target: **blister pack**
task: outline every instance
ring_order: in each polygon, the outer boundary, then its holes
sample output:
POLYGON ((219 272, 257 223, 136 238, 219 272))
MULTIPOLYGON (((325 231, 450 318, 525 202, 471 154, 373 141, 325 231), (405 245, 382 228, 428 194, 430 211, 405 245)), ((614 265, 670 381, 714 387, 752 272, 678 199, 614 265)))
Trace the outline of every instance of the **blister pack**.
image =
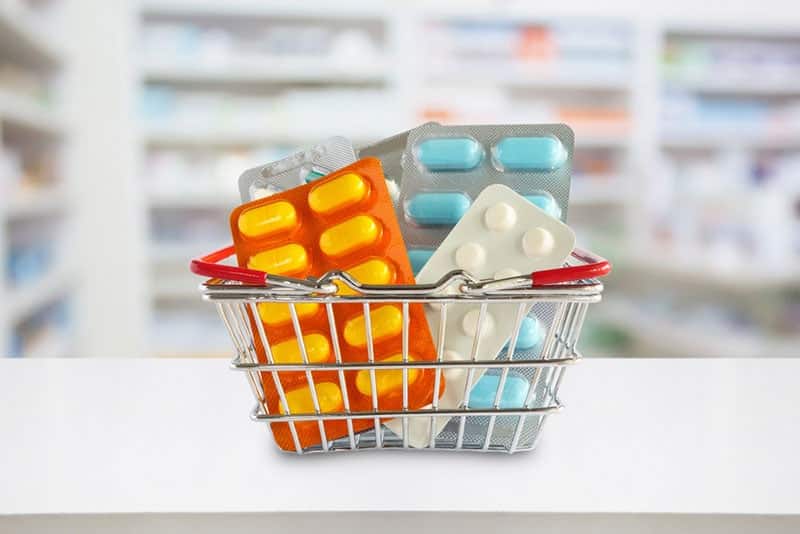
POLYGON ((344 137, 331 137, 323 142, 295 153, 283 159, 248 169, 239 178, 239 188, 242 201, 247 202, 261 198, 308 183, 356 161, 356 155, 352 143, 344 137))
MULTIPOLYGON (((233 211, 230 220, 238 265, 272 274, 297 278, 318 277, 330 271, 344 271, 363 284, 414 284, 414 279, 379 160, 365 158, 316 181, 240 206, 233 211)), ((400 304, 374 304, 369 307, 369 316, 362 303, 338 303, 329 308, 318 302, 295 303, 263 302, 257 305, 258 317, 249 317, 254 332, 263 328, 270 350, 256 336, 255 348, 261 362, 288 363, 327 363, 377 361, 399 361, 402 357, 403 309, 400 304)), ((402 370, 357 371, 344 371, 344 391, 336 371, 314 371, 313 376, 316 387, 312 390, 304 372, 279 372, 279 379, 292 413, 315 413, 314 392, 321 413, 351 410, 366 411, 374 409, 373 400, 382 410, 397 410, 403 407, 402 370)), ((415 334, 407 340, 409 361, 433 361, 436 353, 422 304, 409 304, 408 309, 409 330, 415 334)), ((433 369, 416 369, 408 373, 408 409, 414 409, 430 403, 433 398, 433 369)), ((323 425, 328 440, 374 427, 375 420, 358 419, 354 421, 330 420, 323 425)), ((271 373, 263 373, 262 379, 270 414, 285 410, 271 373)), ((321 433, 316 422, 295 423, 300 445, 304 447, 321 443, 321 433)), ((280 447, 287 450, 295 449, 287 423, 272 423, 273 433, 280 447)), ((340 294, 353 294, 353 290, 341 284, 340 294)))
POLYGON ((469 208, 476 197, 490 184, 504 184, 552 216, 566 221, 570 187, 574 134, 568 126, 560 124, 516 125, 473 125, 443 126, 429 123, 410 131, 402 158, 402 177, 398 210, 401 227, 415 273, 419 270, 469 208))
MULTIPOLYGON (((485 187, 416 277, 419 284, 434 283, 451 270, 462 269, 479 279, 500 279, 562 266, 574 248, 575 236, 570 228, 506 186, 497 184, 485 187)), ((518 305, 512 302, 487 304, 459 302, 449 304, 446 315, 443 357, 449 361, 475 361, 495 359, 508 340, 514 329, 518 305)), ((443 372, 447 383, 438 404, 440 409, 455 409, 463 404, 467 393, 480 379, 483 371, 479 369, 468 372, 463 368, 454 367, 443 372)), ((431 428, 428 420, 412 418, 408 426, 409 445, 422 448, 429 443, 431 428)), ((426 304, 426 314, 431 330, 438 333, 442 315, 440 306, 426 304)), ((519 331, 534 330, 529 334, 541 339, 544 334, 535 323, 519 331)), ((398 421, 389 421, 386 426, 399 435, 403 425, 398 421)), ((433 431, 434 436, 446 425, 448 419, 440 416, 433 431)))
MULTIPOLYGON (((358 153, 359 157, 375 157, 381 160, 385 177, 389 184, 391 194, 393 187, 397 188, 398 195, 402 178, 403 171, 401 162, 403 153, 406 147, 408 138, 412 133, 421 128, 439 125, 435 122, 427 122, 415 128, 394 135, 358 149, 358 153)), ((394 199, 397 200, 397 195, 394 195, 394 199)))

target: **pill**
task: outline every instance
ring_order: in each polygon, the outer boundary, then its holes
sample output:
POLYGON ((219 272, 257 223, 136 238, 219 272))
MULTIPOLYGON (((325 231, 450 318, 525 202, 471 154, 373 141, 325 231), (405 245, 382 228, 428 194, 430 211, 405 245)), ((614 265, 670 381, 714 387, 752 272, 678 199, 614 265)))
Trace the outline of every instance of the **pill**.
MULTIPOLYGON (((258 312, 261 319, 267 326, 275 326, 288 323, 291 321, 290 305, 288 304, 269 302, 262 302, 257 305, 258 312)), ((299 303, 294 305, 297 316, 300 320, 313 316, 318 312, 320 305, 316 303, 299 303)))
POLYGON ((469 242, 457 247, 455 254, 455 263, 460 268, 469 271, 475 271, 482 266, 483 266, 486 260, 486 252, 484 247, 477 243, 469 242))
POLYGON ((553 197, 547 194, 540 193, 538 194, 526 195, 525 198, 530 202, 538 207, 554 218, 561 218, 561 209, 553 197))
POLYGON ((516 222, 517 216, 516 211, 508 204, 504 202, 499 202, 487 208, 484 214, 484 224, 488 229, 496 231, 503 231, 512 228, 516 222))
POLYGON ((427 192, 414 195, 406 205, 406 217, 413 223, 424 226, 447 225, 455 225, 469 209, 472 200, 466 195, 459 192, 427 192))
MULTIPOLYGON (((402 330, 402 313, 398 306, 388 305, 375 308, 370 311, 371 328, 373 343, 376 343, 386 339, 400 334, 402 330)), ((345 340, 349 345, 357 347, 364 347, 367 343, 364 315, 360 314, 346 321, 344 329, 344 336, 345 340)))
POLYGON ((295 209, 290 202, 283 201, 279 201, 274 203, 268 204, 245 210, 240 215, 237 222, 239 230, 243 235, 253 238, 257 237, 261 238, 273 235, 293 229, 297 224, 297 214, 295 209))
MULTIPOLYGON (((343 408, 342 393, 337 384, 329 382, 323 382, 315 384, 315 389, 320 410, 320 412, 332 412, 339 411, 343 408)), ((309 386, 305 386, 294 390, 286 392, 285 396, 290 412, 294 414, 313 414, 315 411, 313 400, 309 386)), ((280 414, 287 414, 281 402, 280 409, 280 414)))
MULTIPOLYGON (((449 381, 454 383, 464 379, 467 372, 467 369, 463 367, 448 367, 444 372, 446 381, 449 381)), ((464 361, 465 359, 460 353, 454 350, 445 350, 443 356, 443 361, 464 361)))
POLYGON ((313 187, 308 195, 308 205, 317 214, 326 215, 354 205, 366 197, 369 192, 369 185, 360 175, 353 173, 348 173, 331 180, 313 187))
POLYGON ((307 183, 309 183, 325 176, 326 174, 322 172, 318 171, 311 169, 313 170, 309 170, 305 177, 306 184, 307 183))
MULTIPOLYGON (((477 331, 477 325, 480 314, 480 310, 476 308, 467 312, 462 319, 462 330, 467 336, 474 337, 477 331)), ((482 324, 480 337, 484 337, 490 333, 491 333, 494 327, 494 322, 491 313, 487 310, 484 315, 484 319, 482 324)))
MULTIPOLYGON (((380 396, 395 391, 401 391, 403 382, 403 369, 375 370, 375 383, 377 394, 380 396)), ((371 395, 372 391, 372 387, 370 373, 368 370, 361 370, 357 373, 356 380, 356 386, 359 392, 365 395, 371 395)), ((419 376, 420 370, 416 368, 412 368, 407 371, 407 382, 409 386, 415 382, 419 376)), ((402 354, 397 354, 379 361, 388 362, 402 362, 402 354)), ((416 361, 416 358, 409 354, 408 361, 416 361)))
POLYGON ((533 258, 546 255, 552 251, 555 245, 555 241, 553 235, 547 230, 541 227, 537 227, 527 231, 523 236, 522 241, 522 248, 527 257, 533 258))
MULTIPOLYGON (((326 336, 316 333, 304 335, 303 339, 309 363, 318 363, 326 361, 329 357, 331 353, 331 347, 326 336)), ((297 338, 292 338, 273 345, 271 350, 274 362, 279 364, 288 363, 304 363, 297 338)))
POLYGON ((359 249, 370 245, 377 241, 381 234, 381 227, 379 222, 369 215, 358 215, 323 231, 319 239, 319 245, 322 252, 331 257, 340 257, 359 249))
MULTIPOLYGON (((446 287, 439 295, 455 295, 459 293, 459 286, 456 284, 451 284, 446 287)), ((441 302, 428 302, 427 304, 431 309, 436 310, 441 310, 441 302)))
POLYGON ((306 270, 309 264, 309 259, 306 249, 301 245, 293 243, 270 249, 257 253, 248 260, 248 268, 262 271, 272 274, 281 275, 296 274, 306 270))
POLYGON ((424 266, 433 254, 435 250, 429 249, 408 249, 408 257, 414 274, 416 275, 424 266))
MULTIPOLYGON (((369 284, 373 285, 384 284, 391 284, 395 277, 395 271, 392 265, 384 259, 373 258, 348 269, 345 272, 349 274, 362 284, 369 284)), ((336 281, 335 283, 339 288, 340 294, 347 295, 357 294, 357 292, 346 285, 342 282, 336 281)))
POLYGON ((528 316, 523 319, 521 323, 517 340, 515 350, 529 350, 535 347, 541 343, 545 336, 545 329, 541 323, 537 318, 528 316))
POLYGON ((493 151, 495 159, 504 170, 527 171, 550 171, 561 167, 567 159, 568 154, 560 140, 554 137, 508 137, 503 139, 495 145, 493 151))
POLYGON ((493 279, 497 280, 519 276, 520 276, 520 272, 512 268, 504 268, 499 270, 494 274, 493 279))
POLYGON ((254 188, 251 194, 252 200, 256 200, 268 197, 280 192, 281 192, 281 189, 273 186, 268 186, 263 188, 258 187, 254 188))
POLYGON ((483 159, 483 151, 481 145, 474 139, 467 137, 452 137, 448 138, 438 138, 425 140, 418 145, 416 155, 419 162, 430 171, 466 171, 477 167, 483 159))
MULTIPOLYGON (((497 391, 500 381, 500 375, 494 374, 484 374, 475 385, 470 392, 468 406, 474 409, 490 409, 494 408, 494 403, 497 391)), ((523 407, 530 387, 529 381, 523 377, 518 375, 509 373, 506 378, 499 404, 499 408, 506 409, 517 409, 523 407)))

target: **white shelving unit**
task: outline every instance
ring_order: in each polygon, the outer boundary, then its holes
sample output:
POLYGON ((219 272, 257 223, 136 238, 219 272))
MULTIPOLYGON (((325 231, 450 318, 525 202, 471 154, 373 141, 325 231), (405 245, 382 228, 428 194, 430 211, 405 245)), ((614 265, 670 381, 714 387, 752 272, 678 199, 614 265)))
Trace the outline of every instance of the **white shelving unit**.
MULTIPOLYGON (((187 323, 206 324, 209 310, 200 300, 196 290, 199 280, 187 274, 189 259, 226 244, 227 236, 192 232, 192 239, 163 240, 154 234, 180 223, 181 218, 209 216, 224 229, 227 212, 239 203, 236 179, 245 168, 265 161, 264 151, 277 154, 335 135, 347 135, 356 143, 367 143, 404 127, 395 118, 408 116, 386 110, 356 124, 339 114, 339 118, 315 120, 311 114, 304 121, 280 114, 280 100, 295 91, 373 91, 387 96, 382 100, 397 102, 401 86, 389 67, 394 65, 396 20, 386 10, 343 5, 333 9, 326 5, 298 7, 288 3, 237 2, 223 6, 214 2, 143 1, 138 12, 140 41, 153 26, 164 33, 179 32, 181 27, 191 27, 190 32, 212 31, 233 40, 244 39, 248 32, 280 31, 280 27, 301 27, 312 24, 336 36, 348 31, 351 38, 372 40, 375 57, 339 61, 310 53, 296 56, 233 54, 223 61, 170 53, 168 45, 154 57, 148 57, 144 45, 139 67, 139 89, 156 88, 171 96, 216 93, 255 99, 266 104, 239 119, 235 114, 225 118, 215 117, 186 122, 180 119, 156 122, 142 120, 140 150, 143 160, 163 154, 179 158, 181 154, 202 154, 211 158, 237 154, 239 165, 209 186, 180 183, 171 189, 149 190, 146 176, 142 178, 143 204, 151 228, 148 246, 149 279, 150 355, 185 356, 181 343, 164 341, 170 337, 157 330, 161 322, 155 317, 185 314, 187 323), (172 219, 162 224, 160 214, 172 219)), ((226 354, 227 346, 211 341, 208 346, 188 350, 193 354, 226 354)), ((177 328, 167 320, 165 328, 177 328)), ((141 168, 147 174, 147 163, 141 168)))
POLYGON ((30 95, 14 87, 0 84, 0 197, 0 283, 4 296, 0 301, 0 354, 28 357, 46 356, 55 357, 69 355, 76 347, 74 318, 70 312, 59 312, 58 318, 41 319, 41 313, 59 303, 72 303, 77 297, 80 277, 64 251, 73 237, 72 217, 74 213, 69 173, 64 164, 67 148, 67 130, 61 108, 60 80, 67 58, 56 45, 58 34, 52 31, 59 18, 59 2, 0 2, 0 63, 7 64, 26 76, 35 76, 46 88, 48 105, 38 96, 30 95), (42 271, 19 280, 20 247, 46 247, 48 258, 35 269, 42 271), (39 172, 33 183, 19 175, 32 166, 41 166, 43 161, 52 161, 52 169, 39 172), (28 323, 36 319, 35 327, 28 323))
MULTIPOLYGON (((248 114, 190 120, 142 121, 138 146, 142 163, 159 154, 237 154, 239 164, 209 171, 216 165, 199 166, 196 186, 179 185, 172 189, 148 190, 148 165, 140 165, 142 209, 154 232, 159 215, 213 216, 223 228, 226 212, 237 203, 235 181, 240 170, 334 134, 348 135, 357 144, 368 143, 429 119, 440 120, 435 93, 438 87, 456 88, 452 100, 443 99, 453 122, 471 122, 459 116, 461 92, 474 91, 510 105, 511 112, 499 105, 485 113, 502 121, 566 121, 576 130, 576 165, 569 219, 583 238, 594 228, 603 244, 614 243, 600 249, 622 267, 625 258, 616 255, 625 249, 641 260, 628 266, 656 282, 668 280, 675 288, 702 287, 704 293, 758 291, 766 285, 780 291, 796 276, 796 266, 766 276, 742 275, 741 269, 723 274, 691 262, 670 267, 671 253, 646 261, 646 251, 660 249, 651 232, 640 224, 648 216, 641 200, 647 187, 658 179, 660 159, 708 157, 729 150, 800 152, 800 129, 771 129, 761 132, 729 128, 711 132, 698 123, 678 131, 666 128, 662 120, 669 91, 709 98, 743 98, 782 102, 800 99, 798 80, 777 81, 749 75, 743 78, 675 76, 664 71, 663 52, 674 36, 751 41, 800 40, 800 26, 754 21, 747 26, 723 23, 681 22, 680 16, 665 26, 648 17, 598 17, 587 19, 568 13, 534 13, 529 6, 517 5, 500 15, 483 6, 388 6, 345 2, 332 9, 326 4, 263 3, 253 0, 219 3, 206 0, 142 0, 137 11, 140 37, 152 25, 188 26, 234 34, 279 27, 315 26, 323 33, 355 28, 369 35, 378 53, 360 61, 336 62, 307 55, 284 60, 274 55, 258 58, 221 55, 231 44, 218 32, 206 62, 192 56, 177 56, 164 47, 163 57, 140 57, 138 87, 165 89, 169 98, 181 92, 222 93, 275 103, 248 114), (585 67, 591 63, 524 61, 514 74, 497 74, 479 66, 442 61, 440 40, 428 44, 432 24, 461 22, 531 27, 557 41, 572 24, 584 24, 589 31, 605 28, 609 35, 577 44, 588 51, 604 49, 612 39, 620 57, 613 67, 593 74, 585 67), (353 115, 370 117, 357 123, 342 119, 343 114, 298 116, 282 97, 297 93, 312 105, 319 105, 315 91, 381 91, 383 110, 351 105, 353 115), (621 120, 604 122, 584 110, 589 103, 621 120), (608 161, 600 170, 591 161, 608 161)), ((201 229, 169 242, 149 239, 145 245, 149 269, 148 314, 151 319, 164 309, 184 309, 188 315, 205 312, 185 272, 189 258, 225 244, 224 227, 221 235, 205 235, 201 229)), ((678 343, 674 337, 656 335, 673 319, 642 321, 636 308, 609 307, 608 316, 633 338, 662 340, 662 348, 670 346, 698 356, 730 352, 731 347, 704 343, 702 334, 690 345, 678 343)), ((608 293, 641 297, 622 269, 607 281, 608 293)), ((593 315, 599 317, 607 313, 602 303, 593 315)), ((154 346, 152 353, 165 353, 154 346)))

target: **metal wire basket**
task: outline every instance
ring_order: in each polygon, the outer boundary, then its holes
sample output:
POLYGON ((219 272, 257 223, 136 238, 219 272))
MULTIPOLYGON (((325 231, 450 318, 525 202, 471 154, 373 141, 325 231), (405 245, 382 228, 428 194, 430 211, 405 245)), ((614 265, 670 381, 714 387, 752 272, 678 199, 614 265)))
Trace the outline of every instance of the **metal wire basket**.
POLYGON ((343 272, 331 272, 318 279, 298 280, 219 263, 234 253, 232 246, 193 261, 190 270, 209 279, 199 287, 204 300, 214 302, 237 351, 231 367, 245 373, 257 402, 250 416, 255 421, 289 424, 295 453, 327 452, 401 448, 410 450, 407 430, 412 419, 424 418, 431 429, 426 447, 417 450, 453 450, 516 452, 535 448, 547 417, 563 409, 558 394, 567 367, 582 358, 576 346, 589 303, 599 302, 603 287, 597 279, 611 271, 608 261, 576 248, 565 267, 499 280, 476 280, 464 271, 452 271, 433 285, 362 285, 343 272), (475 337, 479 337, 486 310, 499 304, 516 304, 516 318, 507 347, 493 360, 478 359, 479 341, 474 339, 469 360, 449 361, 443 359, 446 315, 465 303, 481 305, 475 337), (395 410, 381 409, 374 394, 370 410, 357 410, 351 407, 345 394, 343 412, 321 412, 314 384, 314 372, 336 371, 342 391, 346 392, 345 373, 367 369, 375 392, 375 372, 379 370, 402 370, 403 409, 395 410), (439 391, 441 374, 456 367, 469 374, 463 402, 457 409, 439 409, 435 394, 431 406, 416 410, 408 407, 408 372, 423 368, 435 370, 435 391, 439 391), (277 364, 273 359, 269 341, 260 321, 250 321, 248 317, 257 317, 256 304, 262 302, 288 303, 303 363, 277 364), (392 302, 402 307, 403 360, 391 363, 374 361, 372 332, 368 321, 371 304, 392 302), (295 305, 310 302, 323 304, 326 310, 336 363, 309 364, 295 305), (335 305, 362 303, 366 322, 368 362, 342 362, 334 315, 335 305), (409 306, 413 303, 435 305, 442 317, 438 331, 433 333, 438 354, 435 361, 408 361, 409 306), (278 372, 305 372, 315 409, 313 413, 290 413, 278 372), (470 392, 477 370, 500 376, 492 407, 470 408, 470 392), (534 314, 547 330, 542 343, 533 350, 515 351, 523 319, 534 314), (527 397, 521 406, 501 407, 503 390, 510 372, 529 381, 527 397), (319 445, 302 447, 295 426, 309 421, 317 423, 321 438, 319 445), (265 398, 264 381, 269 379, 279 393, 282 410, 270 413, 265 398), (347 435, 337 439, 328 439, 324 422, 344 420, 347 425, 347 435), (402 420, 402 430, 396 434, 381 423, 389 418, 402 420), (355 433, 354 421, 374 420, 374 429, 355 433), (451 418, 443 430, 434 433, 435 422, 443 418, 451 418), (343 295, 335 282, 348 286, 355 294, 343 295), (267 356, 260 361, 256 349, 259 342, 267 356), (444 290, 455 286, 455 294, 444 290))

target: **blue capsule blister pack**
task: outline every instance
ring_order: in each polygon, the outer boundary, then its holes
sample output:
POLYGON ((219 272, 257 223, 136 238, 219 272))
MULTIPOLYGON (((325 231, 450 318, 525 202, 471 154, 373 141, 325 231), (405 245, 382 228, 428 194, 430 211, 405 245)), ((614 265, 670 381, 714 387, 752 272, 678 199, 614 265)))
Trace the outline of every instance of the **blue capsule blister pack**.
POLYGON ((327 139, 320 143, 297 152, 283 159, 248 169, 239 177, 239 188, 242 201, 247 202, 289 189, 300 186, 348 165, 356 161, 355 150, 351 141, 343 137, 336 136, 327 139))
POLYGON ((401 162, 403 153, 406 147, 408 138, 412 133, 421 128, 425 128, 431 126, 438 126, 438 123, 432 122, 427 122, 413 129, 402 132, 392 136, 362 147, 357 150, 359 158, 370 157, 375 157, 380 160, 390 193, 397 204, 403 172, 401 162))
POLYGON ((573 131, 564 124, 514 125, 474 125, 444 126, 430 122, 408 132, 406 146, 401 158, 402 176, 398 206, 398 214, 414 272, 418 272, 484 188, 497 183, 506 185, 554 217, 566 220, 569 197, 574 139, 573 131))

